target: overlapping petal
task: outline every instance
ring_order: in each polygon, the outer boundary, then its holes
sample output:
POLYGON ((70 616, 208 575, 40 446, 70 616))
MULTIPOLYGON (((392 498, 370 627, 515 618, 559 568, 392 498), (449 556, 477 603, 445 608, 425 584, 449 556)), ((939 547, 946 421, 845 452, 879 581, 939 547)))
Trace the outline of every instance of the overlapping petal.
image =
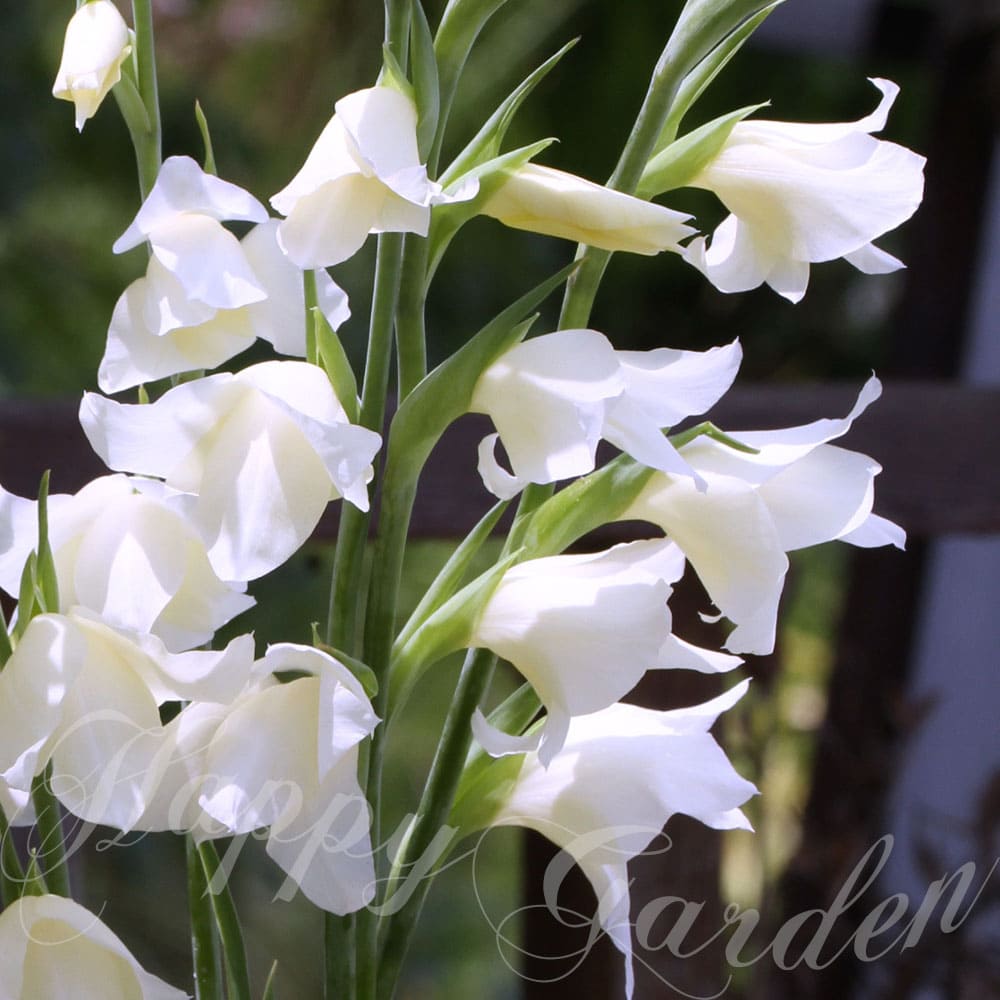
POLYGON ((487 438, 480 447, 480 471, 487 488, 504 500, 514 495, 528 482, 548 483, 593 471, 597 445, 602 437, 650 467, 690 477, 703 486, 695 472, 664 435, 662 431, 685 417, 705 412, 729 389, 742 357, 738 342, 704 352, 660 349, 648 352, 615 351, 605 336, 593 330, 564 330, 525 341, 503 355, 483 373, 473 393, 471 410, 490 414, 510 461, 513 475, 504 471, 494 456, 495 438, 487 438))
MULTIPOLYGON (((52 495, 48 502, 49 541, 53 554, 63 612, 80 605, 100 615, 108 624, 125 629, 152 633, 164 641, 170 650, 181 651, 207 642, 222 625, 255 604, 242 583, 223 582, 212 568, 204 541, 188 518, 184 498, 155 482, 116 475, 96 479, 74 495, 52 495)), ((37 503, 0 491, 0 504, 7 510, 13 529, 11 542, 0 555, 0 587, 17 597, 22 568, 30 552, 37 547, 37 503)))
POLYGON ((751 828, 739 806, 757 792, 753 784, 739 776, 709 731, 718 716, 737 702, 748 688, 745 680, 714 700, 691 708, 660 712, 620 703, 571 720, 563 748, 550 763, 529 752, 506 800, 491 825, 523 826, 538 831, 570 854, 588 877, 598 901, 598 916, 602 926, 626 959, 626 996, 631 996, 633 983, 627 862, 647 848, 675 812, 688 815, 715 829, 751 828))
MULTIPOLYGON (((248 304, 233 308, 217 308, 190 297, 176 277, 153 256, 145 276, 132 283, 118 300, 109 328, 105 351, 98 373, 98 385, 107 394, 183 372, 215 368, 252 345, 257 338, 267 340, 282 354, 304 357, 306 353, 306 314, 302 271, 288 260, 277 245, 277 219, 255 226, 238 245, 246 267, 267 297, 253 296, 248 304)), ((318 304, 334 331, 351 315, 346 295, 322 269, 315 272, 318 304)))
MULTIPOLYGON (((740 659, 706 652, 679 642, 671 634, 671 617, 667 604, 672 584, 683 574, 684 554, 671 541, 651 540, 624 544, 596 554, 558 556, 526 561, 507 571, 477 619, 470 645, 486 647, 510 661, 535 689, 548 712, 545 728, 527 744, 537 748, 544 765, 558 753, 571 718, 606 708, 628 693, 649 669, 693 667, 705 671, 733 668, 740 659)), ((492 753, 508 753, 526 746, 500 737, 496 743, 483 742, 492 753)), ((482 719, 477 723, 482 742, 490 738, 482 719)))
POLYGON ((729 436, 755 449, 755 453, 738 451, 708 437, 700 437, 680 448, 682 455, 708 484, 704 494, 698 494, 689 478, 656 474, 623 516, 648 520, 659 525, 683 550, 721 613, 735 624, 725 647, 736 652, 769 653, 773 648, 778 604, 787 568, 787 551, 836 539, 863 545, 904 544, 905 534, 895 524, 873 514, 874 479, 881 467, 866 456, 831 445, 827 442, 847 432, 855 418, 880 395, 881 385, 874 377, 866 383, 850 413, 843 419, 825 419, 783 430, 733 433, 729 436))
POLYGON ((121 941, 96 915, 71 899, 55 895, 23 896, 10 904, 0 915, 0 952, 5 957, 0 966, 0 995, 6 1000, 39 1000, 62 997, 109 1000, 186 1000, 188 994, 171 986, 143 969, 121 941))
POLYGON ((476 193, 472 185, 453 195, 445 194, 440 185, 428 178, 425 166, 420 163, 416 137, 417 113, 411 100, 391 87, 373 87, 347 95, 335 104, 335 114, 321 134, 297 175, 270 202, 287 219, 280 225, 278 241, 291 260, 303 268, 329 267, 355 254, 370 232, 412 232, 424 236, 428 233, 431 205, 470 198, 476 193))
POLYGON ((686 257, 723 292, 750 290, 765 281, 793 303, 805 294, 810 264, 844 257, 867 273, 884 273, 903 264, 870 244, 873 240, 903 223, 914 213, 922 197, 924 158, 899 145, 874 138, 871 133, 882 129, 899 88, 888 80, 871 79, 883 96, 876 111, 856 122, 818 125, 750 120, 737 123, 721 152, 689 184, 713 191, 732 213, 717 230, 708 246, 702 237, 688 245, 686 257))
POLYGON ((237 637, 223 651, 170 654, 155 637, 118 632, 78 610, 68 615, 48 614, 33 618, 0 676, 0 774, 13 789, 28 790, 34 777, 52 761, 52 789, 69 810, 85 819, 129 831, 154 797, 161 769, 163 732, 157 707, 166 701, 199 698, 214 700, 233 699, 247 684, 253 663, 253 642, 250 636, 237 637))
POLYGON ((207 545, 212 568, 225 580, 253 580, 281 564, 308 538, 329 501, 342 496, 363 510, 368 508, 367 485, 372 460, 381 442, 379 435, 348 422, 324 372, 314 365, 288 361, 259 363, 235 375, 224 373, 174 387, 150 405, 125 405, 88 393, 81 404, 80 420, 94 449, 111 468, 132 470, 161 478, 176 489, 197 494, 192 513, 207 545))

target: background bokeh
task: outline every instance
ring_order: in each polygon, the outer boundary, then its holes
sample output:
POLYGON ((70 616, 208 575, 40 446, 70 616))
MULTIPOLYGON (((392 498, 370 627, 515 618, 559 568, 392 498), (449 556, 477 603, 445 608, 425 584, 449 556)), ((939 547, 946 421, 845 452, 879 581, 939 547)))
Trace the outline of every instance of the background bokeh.
MULTIPOLYGON (((139 251, 116 258, 109 249, 138 207, 137 182, 127 134, 111 99, 78 136, 70 106, 49 97, 71 2, 4 6, 5 70, 0 80, 0 398, 75 397, 95 384, 112 304, 145 264, 139 251)), ((381 4, 351 0, 160 0, 155 4, 165 154, 202 155, 193 109, 198 99, 210 123, 220 173, 265 200, 293 175, 341 95, 372 83, 380 65, 381 4)), ((609 269, 591 321, 621 348, 707 348, 739 336, 745 346, 745 382, 863 381, 871 371, 906 370, 901 322, 913 278, 904 272, 872 280, 841 261, 813 268, 808 295, 794 308, 767 289, 724 297, 676 258, 616 256, 609 269)), ((473 56, 451 119, 445 163, 520 79, 571 37, 581 39, 525 106, 508 140, 510 145, 556 136, 542 161, 599 181, 610 173, 680 4, 677 0, 511 0, 489 26, 473 56)), ((857 3, 790 0, 695 107, 685 129, 737 106, 771 100, 768 116, 787 120, 850 121, 870 112, 878 96, 865 76, 888 76, 903 87, 884 137, 926 152, 940 118, 942 33, 952 21, 933 0, 857 3)), ((830 545, 797 558, 786 605, 780 656, 768 668, 765 694, 750 697, 729 723, 726 740, 741 771, 759 783, 765 795, 751 807, 759 836, 724 842, 722 896, 752 906, 773 900, 788 862, 798 849, 849 570, 846 554, 830 545)), ((506 830, 460 864, 434 892, 401 998, 516 997, 522 986, 497 955, 495 925, 520 905, 520 837, 506 830)), ((182 844, 172 837, 150 837, 126 851, 91 838, 76 867, 85 898, 152 969, 180 984, 187 974, 182 844)), ((465 226, 441 268, 427 308, 431 361, 439 360, 518 294, 570 259, 572 246, 512 231, 484 217, 465 226)), ((318 997, 320 922, 302 901, 270 903, 281 881, 252 838, 244 847, 236 888, 259 984, 274 955, 280 959, 279 997, 318 997)), ((264 611, 256 621, 257 640, 307 641, 309 622, 324 617, 330 553, 316 545, 253 589, 264 611)), ((436 728, 447 707, 456 667, 436 670, 400 728, 391 794, 398 819, 415 804, 436 728)), ((355 361, 363 357, 373 246, 333 272, 351 296, 355 316, 341 332, 355 361)), ((414 603, 447 553, 447 543, 423 542, 410 553, 404 603, 414 603)), ((905 260, 932 255, 927 228, 905 227, 879 243, 905 260)), ((669 197, 670 206, 691 211, 707 231, 724 214, 710 194, 688 190, 669 197)), ((749 971, 732 989, 757 996, 749 971)), ((429 19, 435 25, 444 0, 426 0, 429 19)), ((968 128, 992 130, 993 121, 969 120, 968 128)))

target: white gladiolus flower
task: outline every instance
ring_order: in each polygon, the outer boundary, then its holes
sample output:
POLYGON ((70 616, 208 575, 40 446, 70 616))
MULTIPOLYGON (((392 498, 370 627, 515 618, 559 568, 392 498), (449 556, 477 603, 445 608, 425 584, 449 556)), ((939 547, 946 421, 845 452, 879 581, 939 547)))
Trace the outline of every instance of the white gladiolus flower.
MULTIPOLYGON (((204 320, 200 309, 195 309, 193 325, 174 326, 171 320, 166 331, 160 332, 160 305, 171 301, 158 290, 163 279, 160 266, 153 259, 150 266, 159 278, 140 277, 128 287, 117 302, 109 329, 105 352, 98 373, 98 383, 103 392, 111 393, 186 371, 215 368, 252 345, 257 337, 268 341, 282 354, 304 357, 306 353, 306 315, 302 272, 282 253, 276 242, 277 219, 256 225, 239 245, 267 298, 233 309, 208 310, 212 314, 204 320)), ((347 297, 323 269, 315 271, 318 305, 335 331, 350 315, 347 297)))
POLYGON ((33 779, 52 761, 52 788, 67 809, 86 820, 129 830, 144 812, 155 791, 160 768, 156 764, 163 734, 157 707, 167 701, 197 699, 222 702, 232 699, 246 686, 253 663, 253 636, 240 636, 220 652, 196 651, 171 655, 156 637, 115 631, 81 610, 68 615, 46 614, 32 619, 0 676, 0 775, 13 789, 29 790, 33 779))
POLYGON ((279 242, 292 261, 302 268, 328 267, 352 257, 371 232, 407 232, 427 236, 432 204, 471 199, 479 188, 477 184, 466 185, 454 195, 445 194, 440 185, 428 179, 426 167, 419 162, 416 133, 417 117, 413 101, 391 87, 377 86, 347 95, 335 104, 335 114, 320 135, 303 166, 290 183, 270 200, 274 208, 287 218, 279 228, 279 242))
POLYGON ((686 417, 706 411, 730 388, 742 357, 738 342, 703 352, 659 349, 647 352, 615 351, 604 335, 592 330, 563 330, 519 343, 489 367, 476 385, 470 410, 489 414, 499 432, 484 439, 479 448, 480 472, 488 489, 502 499, 509 499, 529 482, 548 483, 593 471, 597 445, 602 437, 652 468, 698 478, 661 431, 686 417), (504 443, 514 475, 502 470, 493 454, 498 439, 504 443))
POLYGON ((887 80, 871 79, 883 96, 875 112, 854 123, 812 124, 749 120, 737 123, 721 152, 688 184, 713 191, 732 213, 716 230, 708 247, 702 237, 688 245, 685 257, 724 293, 753 289, 764 282, 793 303, 804 297, 811 264, 843 257, 864 273, 884 273, 904 266, 900 261, 871 244, 873 240, 903 223, 913 214, 922 199, 924 158, 899 145, 876 139, 870 134, 883 129, 899 86, 887 80))
POLYGON ((562 238, 611 251, 622 251, 651 255, 667 250, 681 252, 680 241, 697 232, 685 223, 691 216, 602 186, 553 168, 529 163, 517 169, 480 210, 510 227, 562 238))
POLYGON ((268 214, 259 201, 237 186, 208 174, 189 156, 173 156, 163 162, 153 188, 128 229, 113 245, 114 253, 122 253, 148 240, 153 254, 146 275, 147 285, 143 312, 147 326, 159 336, 181 326, 195 326, 212 318, 219 309, 234 309, 266 299, 266 294, 239 241, 220 224, 222 220, 265 222, 268 214))
POLYGON ((691 708, 660 712, 620 703, 571 721, 563 749, 548 765, 535 754, 528 754, 503 807, 490 825, 521 826, 536 830, 571 855, 589 879, 598 901, 598 916, 602 927, 626 959, 626 998, 632 995, 633 981, 628 861, 646 850, 674 813, 686 814, 715 829, 752 829, 740 806, 758 791, 753 784, 739 776, 709 731, 718 716, 738 701, 748 688, 746 680, 714 700, 691 708))
POLYGON ((191 829, 200 837, 233 836, 269 827, 266 851, 316 906, 342 915, 366 905, 374 896, 375 876, 369 832, 369 808, 357 780, 357 748, 379 722, 361 685, 341 662, 315 648, 285 643, 270 646, 257 672, 294 671, 308 675, 281 685, 267 679, 252 685, 231 705, 197 703, 188 707, 166 727, 172 765, 165 771, 157 795, 136 827, 144 830, 191 829))
POLYGON ((0 953, 5 957, 0 966, 0 995, 6 1000, 53 1000, 66 997, 99 997, 103 1000, 187 1000, 188 994, 171 986, 143 969, 121 941, 96 915, 71 899, 55 895, 23 896, 11 903, 0 916, 0 953))
POLYGON ((74 102, 77 128, 81 132, 86 121, 94 115, 107 94, 120 79, 122 64, 132 51, 131 34, 126 23, 114 3, 109 0, 96 0, 85 4, 77 10, 67 25, 61 61, 52 92, 55 97, 74 102))
POLYGON ((235 375, 222 373, 176 386, 150 405, 125 405, 88 393, 83 398, 79 417, 92 446, 109 467, 163 478, 170 487, 197 495, 191 502, 191 516, 207 543, 209 561, 223 580, 252 580, 276 568, 307 540, 329 501, 342 496, 363 511, 368 509, 367 483, 371 476, 371 462, 382 441, 378 434, 350 423, 324 372, 317 366, 295 361, 273 361, 252 366, 235 375))
MULTIPOLYGON (((174 653, 208 642, 219 627, 255 604, 242 583, 223 583, 212 569, 204 542, 185 514, 192 497, 177 494, 159 482, 116 475, 96 479, 74 495, 53 495, 48 498, 49 542, 53 554, 62 611, 79 605, 97 614, 110 626, 157 635, 174 653)), ((0 587, 16 598, 22 570, 30 552, 37 547, 37 502, 0 491, 0 510, 12 525, 11 544, 0 553, 0 587)))
POLYGON ((846 418, 820 420, 798 427, 764 432, 732 432, 729 436, 758 450, 758 454, 741 453, 703 436, 680 448, 681 454, 707 482, 707 492, 697 494, 689 479, 657 473, 622 518, 647 520, 659 525, 686 555, 721 613, 736 625, 725 645, 733 652, 771 653, 774 645, 777 609, 788 563, 785 552, 836 539, 867 547, 889 544, 902 548, 906 536, 898 526, 872 513, 875 478, 881 467, 868 457, 826 443, 846 433, 852 423, 881 393, 881 384, 874 377, 863 387, 855 406, 846 418))
POLYGON ((597 554, 556 556, 524 562, 507 571, 484 608, 468 644, 488 648, 510 661, 535 689, 548 712, 544 731, 523 741, 492 730, 480 715, 475 726, 479 741, 495 755, 537 748, 541 762, 547 766, 560 750, 571 718, 607 708, 629 692, 649 669, 694 668, 706 672, 730 669, 742 662, 736 657, 699 650, 671 635, 671 616, 666 603, 684 568, 684 554, 670 541, 652 540, 623 544, 597 554))

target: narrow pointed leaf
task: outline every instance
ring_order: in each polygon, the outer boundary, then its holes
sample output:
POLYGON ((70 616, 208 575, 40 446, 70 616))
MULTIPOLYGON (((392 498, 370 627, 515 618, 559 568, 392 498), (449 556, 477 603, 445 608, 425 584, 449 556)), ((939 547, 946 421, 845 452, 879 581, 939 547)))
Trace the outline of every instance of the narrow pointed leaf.
POLYGON ((199 101, 195 101, 195 115, 204 146, 205 153, 204 158, 204 170, 206 174, 217 175, 217 168, 213 145, 207 120, 199 101))
POLYGON ((418 116, 417 134, 418 148, 422 162, 426 162, 432 149, 439 119, 440 98, 437 66, 432 35, 420 0, 411 0, 410 33, 410 47, 414 94, 418 116))
POLYGON ((575 46, 579 39, 573 39, 565 45, 524 79, 501 104, 476 135, 455 159, 442 176, 441 181, 445 186, 452 184, 475 167, 498 156, 507 131, 521 105, 536 87, 570 49, 575 46))
POLYGON ((731 33, 696 66, 685 78, 674 101, 655 149, 657 154, 674 140, 682 119, 709 85, 736 54, 751 35, 784 0, 777 0, 744 22, 731 33))
POLYGON ((421 600, 397 638, 397 646, 403 646, 414 630, 457 591, 472 561, 509 505, 509 501, 501 501, 491 508, 454 551, 421 600))
POLYGON ((668 145, 649 161, 641 176, 637 193, 639 198, 650 199, 666 191, 685 186, 719 154, 736 125, 750 114, 766 106, 766 102, 761 104, 746 106, 719 117, 703 125, 668 145))
POLYGON ((387 461, 397 469, 401 482, 415 482, 428 455, 447 427, 456 419, 468 411, 476 384, 485 369, 503 353, 526 336, 533 320, 524 318, 567 279, 576 266, 574 262, 541 283, 499 314, 458 351, 426 376, 402 403, 392 423, 387 452, 387 461))
POLYGON ((315 307, 311 309, 316 347, 320 363, 329 378, 335 394, 343 407, 351 424, 358 421, 358 388, 355 374, 338 335, 333 329, 321 309, 315 307))

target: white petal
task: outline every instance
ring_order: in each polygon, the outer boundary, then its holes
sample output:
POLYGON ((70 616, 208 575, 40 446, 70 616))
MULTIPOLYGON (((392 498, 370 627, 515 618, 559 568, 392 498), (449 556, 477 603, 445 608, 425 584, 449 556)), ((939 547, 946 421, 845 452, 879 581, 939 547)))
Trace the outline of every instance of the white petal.
POLYGON ((804 425, 770 431, 733 431, 730 436, 758 451, 757 455, 740 452, 705 437, 700 437, 682 448, 683 456, 698 469, 738 477, 750 483, 760 484, 805 456, 815 448, 847 433, 854 421, 882 394, 881 382, 873 376, 863 385, 855 404, 845 418, 823 418, 804 425))
POLYGON ((61 60, 52 92, 55 97, 72 101, 75 105, 77 130, 82 130, 85 122, 94 115, 106 95, 121 78, 121 65, 131 52, 130 36, 128 28, 119 11, 110 0, 98 0, 77 9, 67 26, 61 60))
POLYGON ((777 609, 788 563, 769 510, 751 485, 732 477, 706 473, 708 491, 700 494, 689 479, 656 475, 624 517, 639 518, 658 524, 687 556, 716 606, 737 626, 729 636, 725 647, 732 652, 768 653, 773 649, 777 609))
MULTIPOLYGON (((254 228, 243 240, 241 245, 249 263, 267 293, 267 300, 246 307, 243 313, 254 336, 267 340, 282 354, 304 357, 306 353, 306 320, 302 270, 291 262, 277 243, 278 220, 271 220, 254 228)), ((346 294, 336 285, 324 270, 315 271, 318 303, 334 330, 350 316, 346 294)))
POLYGON ((495 433, 484 437, 478 447, 478 459, 477 470, 486 488, 500 500, 510 500, 524 489, 528 481, 510 473, 499 464, 495 452, 499 434, 495 433))
MULTIPOLYGON (((298 811, 284 817, 270 828, 266 851, 312 903, 329 912, 343 914, 355 911, 371 902, 375 894, 376 881, 372 848, 369 835, 370 815, 368 804, 357 780, 357 750, 352 750, 345 755, 298 811)), ((278 892, 281 898, 290 898, 284 889, 278 892)))
POLYGON ((160 224, 150 236, 153 254, 180 283, 189 298, 217 309, 232 309, 264 300, 267 295, 249 264, 238 240, 215 220, 203 215, 185 214, 160 224))
POLYGON ((689 216, 593 183, 576 176, 544 166, 529 163, 516 170, 483 207, 481 211, 511 227, 558 237, 612 251, 626 251, 650 255, 667 249, 680 252, 679 241, 693 234, 694 230, 685 224, 689 216))
POLYGON ((202 369, 215 368, 250 346, 255 336, 245 310, 214 310, 212 318, 192 326, 176 327, 162 336, 146 322, 147 278, 140 278, 129 286, 117 302, 109 328, 105 351, 98 372, 98 385, 104 393, 113 393, 175 374, 202 369))
POLYGON ((765 281, 773 269, 776 260, 775 249, 761 239, 755 239, 756 234, 732 213, 715 229, 709 246, 702 236, 687 244, 683 254, 685 261, 700 270, 716 288, 725 293, 736 293, 756 288, 765 281))
POLYGON ((181 214, 196 214, 220 221, 231 220, 261 222, 267 219, 267 212, 259 201, 237 186, 212 175, 206 174, 192 158, 185 156, 171 156, 161 166, 154 186, 129 228, 113 245, 114 253, 121 253, 138 245, 161 227, 172 222, 181 214))
POLYGON ((905 550, 906 533, 900 526, 878 515, 871 514, 863 523, 853 530, 841 536, 839 540, 861 547, 877 547, 890 544, 901 550, 905 550))
POLYGON ((46 744, 61 722, 68 694, 86 663, 88 649, 85 637, 62 615, 43 615, 32 619, 0 676, 0 773, 8 784, 17 789, 29 791, 32 778, 43 770, 50 752, 46 744))
POLYGON ((867 274, 878 274, 891 273, 906 266, 902 261, 870 243, 854 251, 845 255, 845 259, 860 271, 867 274))
POLYGON ((277 230, 280 247, 299 268, 312 268, 332 266, 347 259, 360 249, 378 219, 388 190, 377 180, 357 174, 348 174, 327 182, 314 191, 299 198, 277 230))
POLYGON ((881 467, 867 456, 830 445, 821 445, 760 486, 759 494, 771 511, 783 547, 787 552, 838 538, 855 530, 863 524, 870 514, 874 498, 874 479, 881 467))
POLYGON ((200 803, 203 809, 234 834, 247 833, 279 821, 286 813, 295 814, 316 792, 319 783, 316 771, 319 698, 319 679, 303 678, 287 684, 275 685, 241 700, 219 728, 208 750, 205 767, 209 780, 200 803))
POLYGON ((625 396, 642 410, 660 428, 672 427, 688 416, 699 415, 710 409, 732 385, 742 359, 742 348, 737 340, 730 344, 703 351, 686 351, 663 348, 647 351, 616 351, 625 383, 625 396))
POLYGON ((177 489, 197 491, 204 469, 198 448, 200 441, 216 426, 221 416, 247 391, 236 383, 232 375, 223 373, 176 386, 151 404, 139 405, 120 404, 92 393, 85 393, 80 408, 80 422, 91 445, 108 467, 169 479, 177 489))
POLYGON ((188 995, 143 970, 121 942, 96 916, 71 899, 54 895, 24 896, 13 903, 0 916, 0 950, 6 958, 0 976, 0 988, 5 996, 42 998, 71 996, 80 1000, 184 1000, 188 995))
POLYGON ((596 447, 601 435, 607 400, 621 394, 622 383, 617 360, 607 338, 593 330, 565 330, 518 344, 487 369, 477 384, 471 402, 470 411, 490 414, 511 461, 515 476, 537 483, 546 483, 590 472, 594 467, 596 447))
POLYGON ((339 118, 335 116, 326 125, 314 145, 301 169, 287 186, 271 198, 271 205, 282 215, 290 216, 298 201, 316 192, 328 182, 347 175, 360 172, 361 167, 352 156, 348 146, 349 141, 339 118))
POLYGON ((471 721, 471 728, 475 739, 486 752, 495 758, 537 750, 540 742, 540 732, 535 732, 530 735, 516 736, 507 733, 492 725, 478 707, 471 721))
POLYGON ((373 87, 353 93, 339 100, 335 105, 336 116, 372 174, 380 178, 385 178, 398 172, 418 165, 419 159, 416 138, 417 115, 413 102, 392 87, 373 87))

